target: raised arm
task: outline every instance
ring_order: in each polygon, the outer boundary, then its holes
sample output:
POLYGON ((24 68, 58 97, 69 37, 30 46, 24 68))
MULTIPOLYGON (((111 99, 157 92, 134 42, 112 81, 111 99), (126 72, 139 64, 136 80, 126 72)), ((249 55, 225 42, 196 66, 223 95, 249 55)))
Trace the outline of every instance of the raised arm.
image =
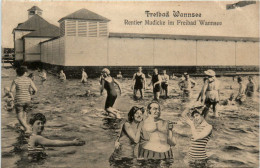
POLYGON ((139 123, 137 130, 137 132, 135 133, 130 126, 130 125, 129 123, 125 123, 123 127, 128 135, 130 139, 136 143, 137 143, 141 140, 140 139, 141 134, 140 136, 142 126, 143 124, 141 123, 143 122, 139 123))
POLYGON ((115 84, 119 87, 120 93, 121 95, 122 91, 121 86, 119 82, 115 79, 114 80, 115 84))
POLYGON ((35 94, 36 94, 38 90, 37 89, 33 81, 31 79, 30 83, 30 87, 34 90, 35 94))
POLYGON ((38 144, 45 146, 59 147, 68 146, 81 146, 85 144, 85 141, 81 141, 77 139, 75 139, 72 141, 68 141, 56 140, 52 140, 45 138, 41 136, 37 136, 36 141, 34 141, 38 144))

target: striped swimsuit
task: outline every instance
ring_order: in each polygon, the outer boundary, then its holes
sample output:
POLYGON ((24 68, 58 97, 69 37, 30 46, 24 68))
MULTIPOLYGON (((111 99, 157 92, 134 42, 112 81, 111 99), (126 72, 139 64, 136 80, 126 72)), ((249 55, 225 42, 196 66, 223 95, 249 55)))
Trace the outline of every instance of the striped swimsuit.
POLYGON ((29 103, 31 100, 31 98, 29 90, 31 86, 31 82, 32 82, 30 78, 26 77, 19 77, 15 79, 14 82, 16 85, 16 91, 15 102, 18 104, 22 104, 29 103))
MULTIPOLYGON (((208 141, 209 141, 211 134, 211 133, 206 137, 202 139, 196 140, 195 141, 192 137, 191 142, 191 143, 189 151, 189 156, 191 159, 192 160, 203 160, 208 158, 207 153, 206 155, 206 151, 205 149, 208 141)), ((203 123, 195 129, 199 133, 204 130, 205 127, 209 125, 207 123, 203 123)))

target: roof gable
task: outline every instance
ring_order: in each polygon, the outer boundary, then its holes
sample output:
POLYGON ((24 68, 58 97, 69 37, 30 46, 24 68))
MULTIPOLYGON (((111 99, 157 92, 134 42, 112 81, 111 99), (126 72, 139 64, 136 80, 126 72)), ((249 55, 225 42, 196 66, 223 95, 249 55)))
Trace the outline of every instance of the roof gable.
POLYGON ((37 10, 42 11, 39 7, 35 6, 33 6, 33 7, 27 10, 28 11, 33 11, 37 10))
POLYGON ((91 20, 102 21, 106 21, 106 22, 110 21, 110 20, 104 17, 93 12, 83 8, 84 9, 81 9, 75 12, 64 17, 59 20, 59 22, 60 22, 66 19, 84 20, 91 20))
POLYGON ((23 23, 19 24, 18 25, 15 29, 16 30, 29 30, 34 31, 24 36, 25 37, 54 37, 59 36, 59 27, 55 26, 56 25, 51 24, 45 20, 40 16, 36 14, 23 23))

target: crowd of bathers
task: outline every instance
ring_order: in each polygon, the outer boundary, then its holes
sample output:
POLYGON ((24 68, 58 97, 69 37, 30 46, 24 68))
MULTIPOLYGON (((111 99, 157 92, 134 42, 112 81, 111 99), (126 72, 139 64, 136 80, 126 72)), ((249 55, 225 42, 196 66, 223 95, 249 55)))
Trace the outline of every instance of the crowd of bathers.
MULTIPOLYGON (((164 159, 173 159, 173 153, 172 149, 176 144, 176 137, 174 131, 173 123, 161 118, 161 109, 159 101, 161 93, 165 93, 165 98, 169 98, 169 94, 168 87, 170 78, 165 69, 161 76, 158 72, 158 69, 155 68, 152 76, 148 75, 151 80, 148 86, 152 86, 153 94, 153 101, 146 106, 148 108, 133 106, 128 113, 128 120, 122 126, 119 134, 115 142, 115 149, 109 160, 136 159, 146 160, 151 159, 157 160, 164 159)), ((37 94, 37 89, 34 83, 34 73, 29 74, 26 66, 21 66, 15 69, 17 76, 13 81, 10 88, 5 86, 4 93, 5 91, 4 99, 7 103, 6 106, 7 110, 16 109, 17 118, 23 129, 24 133, 28 135, 28 149, 29 153, 33 153, 43 151, 45 146, 71 146, 84 145, 85 141, 79 139, 75 139, 71 141, 55 140, 51 140, 42 136, 46 121, 46 117, 41 113, 35 113, 27 122, 27 112, 31 102, 31 95, 37 94)), ((203 85, 197 99, 200 104, 195 106, 186 108, 180 117, 180 121, 189 125, 192 133, 191 144, 187 155, 190 161, 206 161, 208 157, 206 153, 206 145, 209 140, 212 133, 212 127, 205 119, 212 105, 215 118, 219 116, 217 107, 220 101, 220 83, 216 76, 216 71, 210 70, 204 71, 203 85)), ((120 114, 121 112, 113 107, 117 97, 117 91, 114 85, 117 85, 121 94, 121 85, 115 78, 111 77, 109 69, 104 68, 99 79, 101 96, 105 89, 107 96, 105 104, 105 110, 110 117, 121 118, 120 114)), ((253 81, 253 77, 249 75, 247 87, 242 84, 243 77, 237 77, 237 81, 239 85, 239 89, 237 95, 232 94, 227 100, 227 104, 235 100, 242 104, 246 99, 246 97, 253 97, 255 90, 255 85, 253 81)), ((145 98, 144 91, 147 87, 147 79, 145 75, 142 71, 142 67, 138 67, 138 71, 133 75, 132 84, 134 99, 137 99, 138 90, 140 93, 140 99, 145 98)), ((192 89, 196 86, 196 82, 190 78, 189 74, 185 72, 178 83, 179 89, 183 91, 182 96, 186 98, 191 98, 192 93, 192 89)), ((42 69, 39 75, 43 86, 47 78, 46 70, 42 69)), ((88 76, 84 68, 82 74, 81 83, 87 83, 88 76)), ((61 70, 58 78, 63 82, 67 79, 65 73, 61 70)), ((116 77, 120 79, 123 77, 121 71, 116 77)), ((177 80, 174 74, 171 79, 177 80)))

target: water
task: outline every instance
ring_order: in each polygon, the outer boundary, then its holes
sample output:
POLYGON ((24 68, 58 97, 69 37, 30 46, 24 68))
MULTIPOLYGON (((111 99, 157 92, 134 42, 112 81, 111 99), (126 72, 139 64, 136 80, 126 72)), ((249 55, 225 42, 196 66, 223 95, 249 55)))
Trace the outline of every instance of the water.
MULTIPOLYGON (((69 147, 52 147, 46 148, 47 158, 43 160, 32 163, 28 161, 26 153, 22 150, 18 150, 23 138, 19 137, 18 129, 16 127, 18 123, 15 112, 8 112, 3 109, 4 102, 2 102, 2 167, 106 167, 110 167, 109 158, 113 151, 114 147, 114 142, 120 127, 123 121, 107 118, 102 115, 106 96, 105 92, 102 97, 99 94, 99 84, 98 79, 89 79, 88 84, 84 85, 75 79, 62 83, 54 76, 48 74, 47 80, 44 86, 40 85, 40 79, 36 77, 35 82, 39 91, 33 100, 32 109, 29 114, 41 112, 47 117, 47 121, 43 135, 48 138, 53 139, 71 140, 75 138, 79 138, 85 140, 86 144, 80 147, 75 146, 69 147), (89 89, 92 94, 90 97, 81 96, 89 89)), ((207 152, 210 156, 209 167, 258 167, 259 147, 258 139, 259 135, 259 100, 258 91, 256 96, 242 105, 224 106, 219 109, 220 118, 216 119, 212 118, 212 113, 209 113, 208 122, 213 125, 213 135, 207 146, 207 152)), ((173 148, 174 154, 174 163, 156 162, 143 163, 138 161, 126 162, 121 162, 113 165, 112 167, 141 167, 145 165, 149 167, 180 167, 184 167, 185 158, 188 151, 191 133, 189 126, 178 122, 178 125, 174 125, 177 139, 177 145, 173 148)), ((185 107, 190 102, 183 102, 179 95, 180 91, 177 87, 178 80, 171 80, 169 84, 169 91, 170 99, 165 100, 161 99, 160 103, 162 107, 162 118, 177 121, 185 107)), ((120 80, 122 85, 123 93, 118 98, 114 107, 123 111, 122 117, 126 118, 129 110, 134 105, 146 107, 153 97, 152 90, 146 90, 145 99, 141 101, 134 101, 131 88, 132 81, 129 79, 120 80)), ((229 77, 221 77, 221 99, 227 99, 232 92, 236 92, 238 88, 238 84, 229 77), (234 89, 229 89, 231 84, 234 89)), ((14 70, 10 69, 2 69, 2 73, 10 75, 11 76, 2 78, 2 97, 3 95, 3 88, 10 85, 15 76, 14 70)), ((191 99, 195 100, 202 86, 202 78, 196 78, 195 80, 198 84, 194 89, 194 93, 191 99)), ((253 79, 258 82, 258 76, 253 79)), ((36 76, 39 72, 35 72, 36 76)))

